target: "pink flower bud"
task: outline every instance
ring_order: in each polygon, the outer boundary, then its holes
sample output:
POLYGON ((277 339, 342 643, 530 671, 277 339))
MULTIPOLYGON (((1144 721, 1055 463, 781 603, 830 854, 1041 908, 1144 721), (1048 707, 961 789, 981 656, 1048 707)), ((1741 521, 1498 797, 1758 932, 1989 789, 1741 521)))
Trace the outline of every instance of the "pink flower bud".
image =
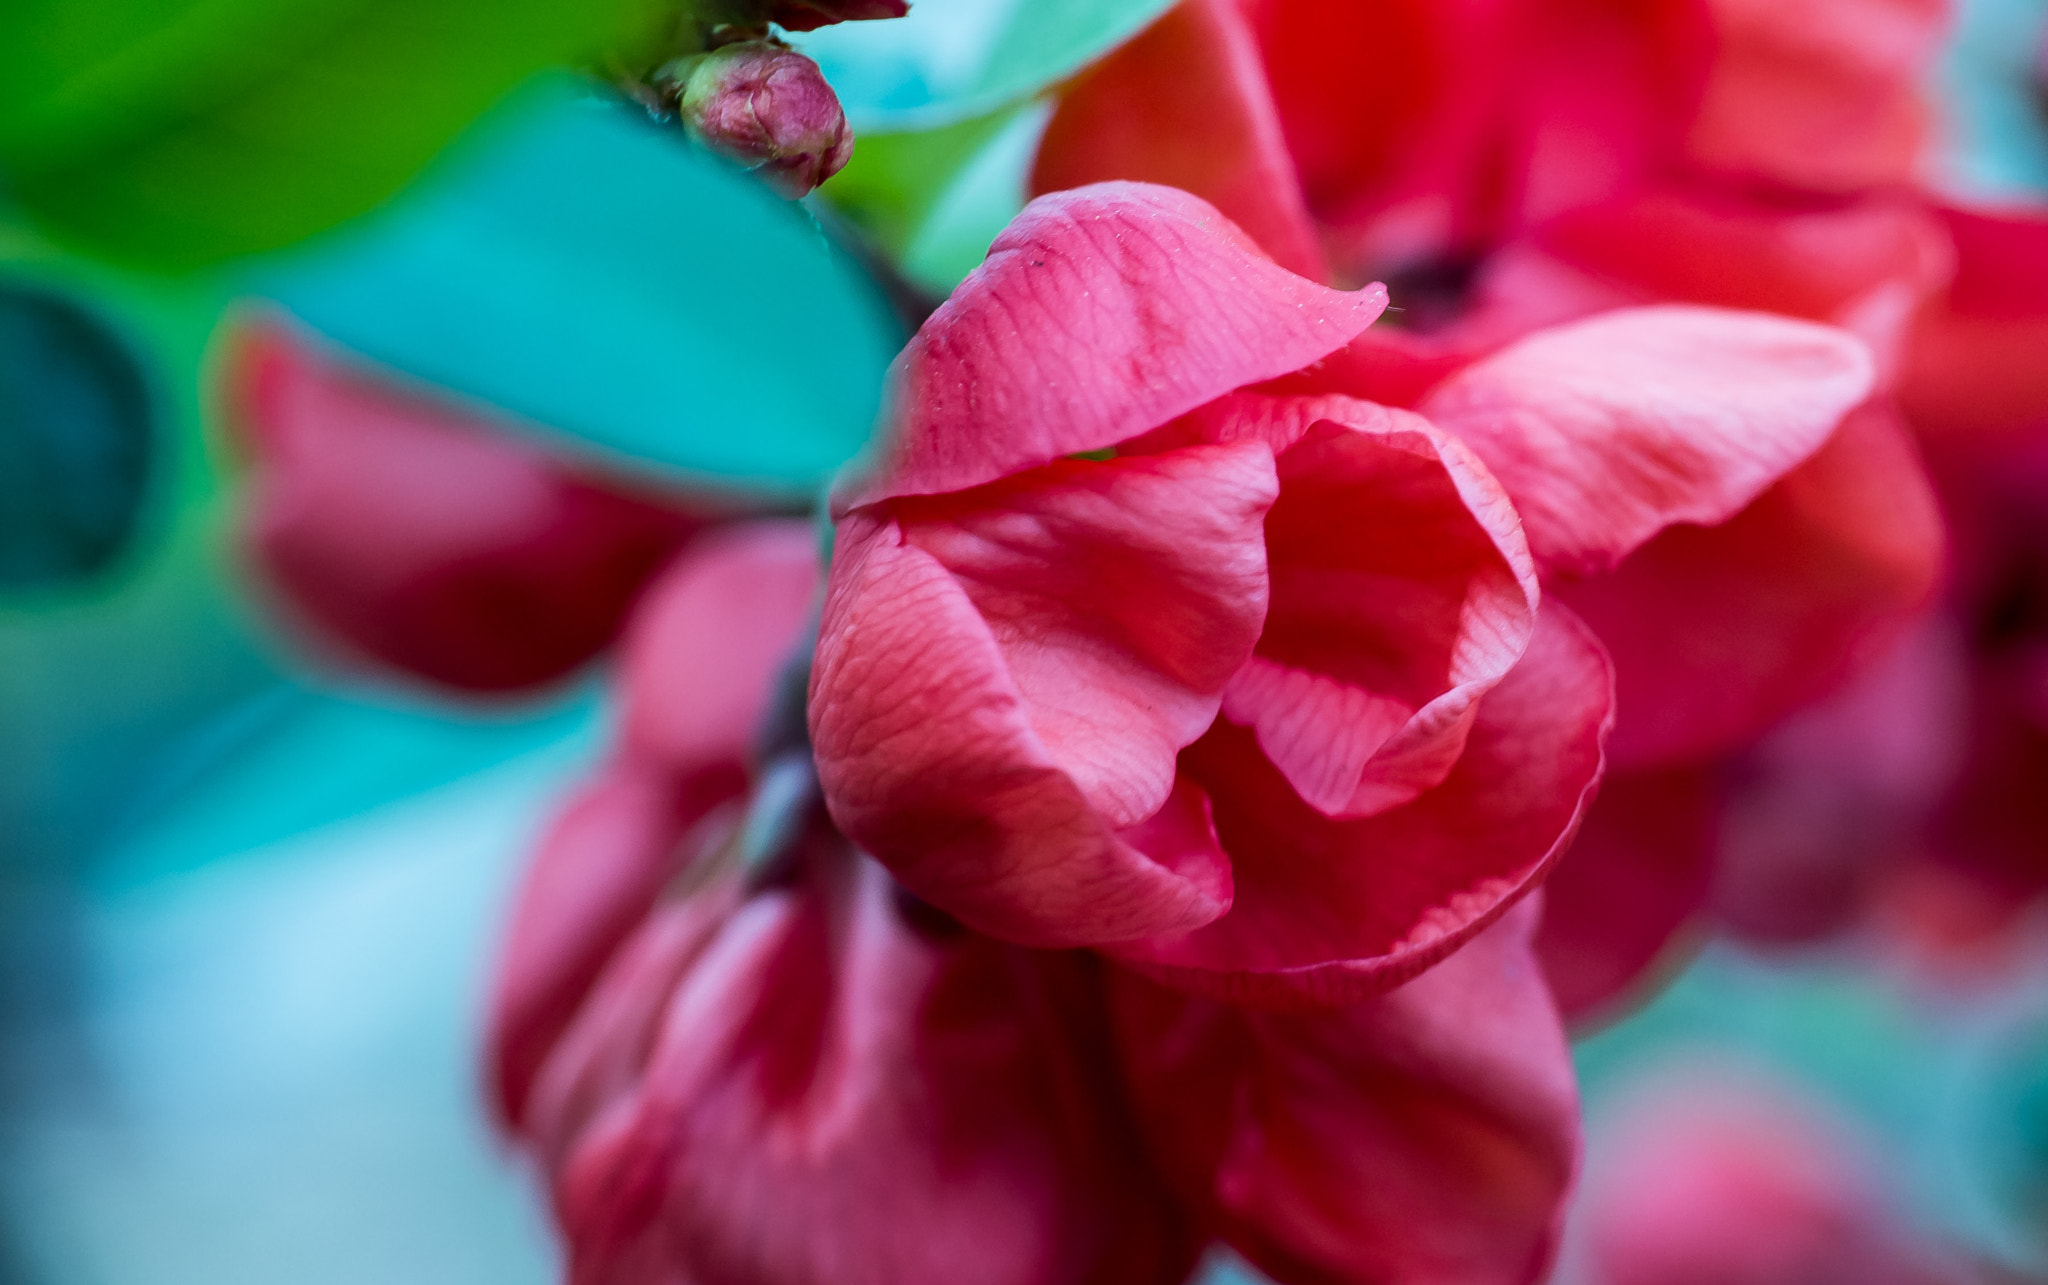
POLYGON ((752 169, 787 198, 798 199, 840 170, 851 156, 854 137, 834 92, 813 60, 770 41, 750 41, 729 45, 695 59, 683 82, 677 110, 686 127, 709 148, 752 169))

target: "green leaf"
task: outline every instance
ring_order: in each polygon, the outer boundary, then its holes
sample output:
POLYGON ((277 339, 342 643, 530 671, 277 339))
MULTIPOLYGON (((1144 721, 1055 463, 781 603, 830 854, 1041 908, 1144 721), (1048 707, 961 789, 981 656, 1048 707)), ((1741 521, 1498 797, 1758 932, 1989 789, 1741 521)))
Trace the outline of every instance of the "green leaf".
POLYGON ((864 445, 877 417, 885 370, 905 337, 882 296, 857 265, 829 243, 806 211, 630 108, 550 82, 510 105, 399 202, 340 237, 282 263, 254 284, 315 329, 366 357, 517 416, 507 427, 667 480, 741 486, 805 498, 864 445))
POLYGON ((394 192, 472 119, 537 70, 636 39, 650 19, 647 0, 10 0, 0 7, 0 172, 12 195, 51 235, 117 259, 173 268, 285 245, 364 211, 394 192))
POLYGON ((0 591, 62 587, 105 571, 128 546, 138 524, 159 444, 157 401, 140 362, 126 341, 98 316, 59 293, 0 280, 0 591))
POLYGON ((804 36, 801 48, 822 64, 857 129, 864 133, 930 129, 986 115, 1030 97, 1071 76, 1139 32, 1169 7, 1173 0, 918 0, 908 18, 883 22, 848 23, 804 36))
POLYGON ((900 256, 964 170, 981 154, 1017 113, 1017 109, 1006 109, 927 130, 862 135, 847 166, 820 190, 820 195, 855 222, 892 256, 900 256))

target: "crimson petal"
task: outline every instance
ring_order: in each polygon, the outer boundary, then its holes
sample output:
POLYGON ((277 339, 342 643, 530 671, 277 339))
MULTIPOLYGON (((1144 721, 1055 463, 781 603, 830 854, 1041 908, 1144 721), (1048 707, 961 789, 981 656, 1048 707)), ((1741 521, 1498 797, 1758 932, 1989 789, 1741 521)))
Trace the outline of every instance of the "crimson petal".
POLYGON ((1126 976, 1111 991, 1134 1104, 1162 1169, 1193 1207, 1209 1215, 1227 1241, 1277 1280, 1325 1285, 1525 1285, 1540 1279, 1551 1257, 1578 1154, 1577 1100, 1569 1051, 1528 945, 1536 905, 1526 904, 1426 973, 1386 996, 1348 1009, 1295 1015, 1252 1012, 1190 997, 1126 976))
POLYGON ((736 907, 706 940, 681 923, 639 955, 647 981, 676 975, 651 1042, 643 1022, 624 1020, 618 1050, 588 1062, 582 1128, 555 1167, 557 1207, 569 1236, 574 1285, 623 1285, 684 1280, 780 1285, 1174 1285, 1186 1276, 1192 1255, 1178 1215, 1126 1134, 1089 961, 1076 955, 1037 955, 956 930, 929 936, 910 926, 881 868, 860 860, 789 890, 761 893, 736 907), (629 1085, 617 1079, 640 1042, 651 1045, 629 1085))
POLYGON ((1031 178, 1032 191, 1041 193, 1104 180, 1127 179, 1158 183, 1189 191, 1208 200, 1263 246, 1284 267, 1316 281, 1328 275, 1260 61, 1260 52, 1239 0, 1183 0, 1135 38, 1098 63, 1064 92, 1042 138, 1031 178))
POLYGON ((874 466, 835 487, 834 514, 896 496, 968 489, 1066 456, 1113 447, 1235 388, 1291 372, 1344 345, 1378 317, 1386 302, 1379 286, 1347 293, 1301 278, 1279 266, 1209 204, 1184 192, 1148 184, 1116 182, 1048 195, 1033 201, 993 243, 988 258, 931 317, 898 360, 892 392, 892 432, 874 466))
POLYGON ((1499 477, 1522 514, 1531 548, 1545 573, 1585 574, 1607 570, 1659 531, 1675 523, 1711 524, 1725 521, 1821 446, 1870 390, 1874 371, 1866 348, 1844 332, 1790 318, 1685 306, 1620 310, 1536 333, 1464 369, 1424 399, 1422 413, 1467 442, 1499 477))
POLYGON ((1602 745, 1612 718, 1612 676, 1597 639, 1567 611, 1546 605, 1524 658, 1483 701, 1466 749, 1446 781, 1405 805, 1362 820, 1333 820, 1302 802, 1245 731, 1223 722, 1183 755, 1183 772, 1209 791, 1219 837, 1230 860, 1235 897, 1227 914, 1197 930, 1111 946, 1112 954, 1158 980, 1192 992, 1265 1007, 1292 1008, 1349 1004, 1387 991, 1439 960, 1494 920, 1535 885, 1569 842, 1602 774, 1602 745))
POLYGON ((1225 680, 1250 650, 1266 605, 1259 522, 1274 492, 1269 451, 1256 442, 1107 461, 1076 461, 963 496, 895 505, 903 521, 859 514, 842 521, 811 688, 810 720, 820 779, 837 824, 919 894, 985 932, 1033 945, 1091 944, 1195 926, 1228 905, 1228 868, 1214 848, 1148 855, 1115 833, 1156 813, 1174 788, 1173 756, 1213 719, 1225 680))

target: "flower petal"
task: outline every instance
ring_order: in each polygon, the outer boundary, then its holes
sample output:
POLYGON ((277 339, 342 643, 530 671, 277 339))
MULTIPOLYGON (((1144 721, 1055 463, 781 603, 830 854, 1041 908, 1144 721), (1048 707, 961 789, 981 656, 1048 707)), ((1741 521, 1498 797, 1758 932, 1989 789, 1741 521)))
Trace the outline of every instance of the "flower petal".
POLYGON ((1682 306, 1621 310, 1539 332, 1466 368, 1423 401, 1423 413, 1472 447, 1500 479, 1522 514, 1531 549, 1544 572, 1582 574, 1606 570, 1668 525, 1724 522, 1825 443, 1844 415, 1868 394, 1874 372, 1866 348, 1842 331, 1771 315, 1682 306))
POLYGON ((1287 142, 1300 172, 1308 203, 1349 271, 1406 266, 1439 254, 1456 252, 1494 230, 1500 197, 1494 132, 1503 88, 1512 82, 1524 41, 1519 0, 1381 0, 1368 4, 1305 0, 1257 0, 1245 5, 1255 26, 1287 142))
POLYGON ((959 584, 991 631, 1030 715, 1032 730, 1089 801, 1114 826, 1135 824, 1157 809, 1172 785, 1174 756, 1213 722, 1223 686, 1250 651, 1267 608, 1267 576, 1262 524, 1277 491, 1271 454, 1256 442, 1105 461, 1063 461, 967 493, 902 499, 887 507, 907 544, 932 555, 959 584))
POLYGON ((1936 211, 1956 250, 1956 276, 1945 296, 1924 310, 1917 318, 1899 396, 1907 415, 1933 453, 1949 444, 2033 430, 2048 422, 2048 363, 2040 355, 2048 349, 2048 212, 2037 206, 2027 210, 1992 212, 1945 208, 1936 211))
POLYGON ((682 771, 710 762, 747 762, 761 735, 778 677, 794 658, 822 581, 817 535, 809 522, 767 521, 727 528, 700 541, 649 589, 631 624, 623 647, 623 737, 629 753, 682 771))
POLYGON ((653 1048, 674 991, 713 944, 735 908, 740 892, 739 881, 729 869, 725 877, 687 897, 652 904, 609 960, 538 1067, 520 1132, 543 1167, 558 1166, 588 1132, 626 1119, 632 1097, 653 1048))
POLYGON ((1169 188, 1120 181, 1049 195, 1034 200, 993 244, 988 258, 929 319, 899 359, 892 394, 892 432, 872 470, 845 479, 835 489, 835 514, 893 496, 937 493, 974 487, 1070 455, 1112 447, 1240 386, 1294 371, 1342 345, 1368 326, 1385 307, 1384 289, 1338 292, 1297 276, 1272 262, 1207 202, 1169 188))
POLYGON ((1780 313, 1849 326, 1883 294, 1901 294, 1906 307, 1946 279, 1951 259, 1941 225, 1916 200, 1876 198, 1817 208, 1785 208, 1719 194, 1672 188, 1655 190, 1561 216, 1533 233, 1533 248, 1623 291, 1628 302, 1676 301, 1780 313))
POLYGON ((631 625, 626 660, 624 749, 557 816, 523 878, 496 977, 487 1044, 495 1107, 509 1128, 521 1128, 533 1077, 614 952, 672 879, 730 829, 778 672, 800 640, 819 578, 815 542, 808 522, 743 524, 705 537, 678 558, 649 592, 631 625))
POLYGON ((1611 750, 1617 765, 1645 767, 1690 760, 1738 745, 1799 704, 1819 696, 1877 653, 1928 600, 1940 572, 1943 540, 1939 511, 1912 444, 1887 404, 1873 402, 1849 416, 1825 447, 1731 520, 1714 527, 1674 526, 1635 552, 1610 575, 1554 586, 1552 592, 1586 617, 1616 659, 1621 714, 1611 750))
POLYGON ((1642 981, 1671 959, 1673 938, 1705 905, 1714 853, 1719 796, 1712 768, 1690 767, 1647 773, 1608 772, 1573 845, 1560 858, 1544 884, 1545 911, 1536 949, 1557 1004, 1573 1027, 1607 1018, 1642 990, 1642 981))
POLYGON ((1601 776, 1603 742, 1611 720, 1613 679, 1596 638, 1567 611, 1545 606, 1525 657, 1482 702, 1466 750, 1445 782, 1403 806, 1362 820, 1332 820, 1303 802, 1260 752, 1251 734, 1224 721, 1182 755, 1182 771, 1209 792, 1221 845, 1229 854, 1235 893, 1228 913, 1203 928, 1111 946, 1113 955, 1168 985, 1238 1003, 1287 1008, 1351 1004, 1388 990, 1430 966, 1498 917, 1535 884, 1569 842, 1601 776))
POLYGON ((556 1168, 556 1193, 576 1285, 627 1285, 647 1281, 745 1281, 776 1285, 1170 1285, 1185 1278, 1192 1255, 1177 1213, 1144 1165, 1119 1113, 1104 1021, 1084 957, 1032 954, 966 933, 924 935, 909 925, 886 875, 868 862, 744 902, 686 965, 635 1083, 597 1112, 556 1168))
POLYGON ((1041 193, 1105 180, 1128 179, 1168 185, 1203 197, 1250 235, 1282 266, 1313 281, 1328 276, 1280 125, 1255 39, 1237 0, 1187 0, 1169 10, 1144 32, 1102 60, 1064 91, 1042 138, 1031 176, 1031 191, 1041 193))
POLYGON ((1535 906, 1529 903, 1399 990, 1355 1007, 1297 1016, 1252 1012, 1182 995, 1126 975, 1111 989, 1132 1100, 1162 1169, 1194 1208, 1209 1215, 1226 1241, 1278 1280, 1364 1285, 1527 1285, 1541 1278, 1553 1252, 1578 1153, 1577 1099, 1568 1048, 1528 946, 1535 906))
MULTIPOLYGON (((1090 944, 1191 927, 1215 917, 1228 903, 1228 868, 1219 851, 1174 854, 1165 865, 1116 836, 1116 829, 1141 821, 1168 798, 1178 735, 1197 735, 1202 721, 1184 714, 1199 698, 1213 714, 1226 671, 1218 667, 1210 695, 1180 690, 1181 715, 1142 710, 1114 685, 1141 653, 1114 656, 1079 618, 1063 623, 1068 640, 1036 635, 1023 626, 1046 606, 1020 590, 991 623, 960 579, 894 522, 858 514, 841 522, 810 695, 811 730, 821 784, 835 821, 850 838, 886 863, 913 892, 985 932, 1035 946, 1090 944), (1104 812, 1131 803, 1141 789, 1150 805, 1131 816, 1104 812), (1117 755, 1098 762, 1061 756, 1061 750, 1117 755), (1108 688, 1085 685, 1092 674, 1108 675, 1108 688), (1012 654, 1023 656, 1022 675, 1012 673, 1012 654)), ((1135 588, 1147 573, 1180 581, 1201 559, 1150 565, 1141 557, 1108 566, 1109 584, 1135 588)), ((1178 655, 1171 635, 1144 642, 1154 656, 1178 655)), ((1235 658, 1249 651, 1258 616, 1249 612, 1235 658)), ((1140 457, 1118 472, 1141 478, 1159 457, 1140 457)), ((1146 687, 1170 693, 1170 670, 1154 670, 1146 687)), ((1255 462, 1265 448, 1251 443, 1232 458, 1255 462)), ((1170 497, 1176 488, 1140 485, 1139 492, 1170 497)), ((1085 577, 1098 568, 1068 563, 1067 573, 1085 577)), ((1083 582, 1083 600, 1110 601, 1083 582)), ((1247 511, 1253 524, 1264 503, 1253 499, 1247 511)))
POLYGON ((1256 731, 1260 747, 1307 802, 1331 816, 1366 816, 1398 805, 1444 780, 1465 743, 1478 702, 1522 656, 1534 627, 1539 588, 1517 515, 1497 482, 1468 450, 1417 415, 1340 397, 1283 398, 1238 393, 1201 409, 1174 428, 1213 440, 1257 438, 1277 450, 1281 493, 1264 523, 1273 599, 1254 655, 1223 694, 1225 716, 1256 731))
POLYGON ((648 576, 710 517, 715 506, 674 496, 636 495, 622 485, 570 467, 453 404, 441 404, 327 358, 282 328, 261 327, 242 337, 228 388, 243 443, 253 458, 242 538, 262 584, 280 598, 285 617, 313 626, 316 642, 461 691, 510 692, 555 681, 589 660, 611 641, 648 576))
POLYGON ((1943 46, 1952 8, 1950 0, 1815 0, 1793 5, 1769 0, 1715 0, 1704 6, 1711 16, 1714 58, 1685 143, 1690 160, 1712 170, 1819 191, 1850 192, 1912 183, 1933 133, 1932 106, 1923 87, 1943 46))
POLYGON ((723 803, 736 805, 747 783, 740 761, 711 764, 680 782, 664 770, 628 759, 611 765, 558 814, 523 877, 498 965, 489 1012, 485 1061, 490 1070, 492 1104, 503 1126, 515 1131, 524 1127, 533 1080, 615 951, 653 904, 663 886, 718 832, 723 803))

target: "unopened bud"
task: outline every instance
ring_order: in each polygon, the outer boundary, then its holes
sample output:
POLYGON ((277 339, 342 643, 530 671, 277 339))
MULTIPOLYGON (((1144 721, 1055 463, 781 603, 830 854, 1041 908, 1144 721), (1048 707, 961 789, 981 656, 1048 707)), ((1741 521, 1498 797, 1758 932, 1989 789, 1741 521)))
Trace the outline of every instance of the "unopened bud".
POLYGON ((851 156, 854 136, 835 94, 815 61, 769 40, 730 44, 691 60, 676 108, 682 121, 704 145, 754 171, 779 192, 793 199, 801 197, 839 171, 851 156))
POLYGON ((909 10, 907 0, 774 0, 769 7, 769 19, 789 31, 802 32, 845 21, 872 20, 904 17, 909 10))

